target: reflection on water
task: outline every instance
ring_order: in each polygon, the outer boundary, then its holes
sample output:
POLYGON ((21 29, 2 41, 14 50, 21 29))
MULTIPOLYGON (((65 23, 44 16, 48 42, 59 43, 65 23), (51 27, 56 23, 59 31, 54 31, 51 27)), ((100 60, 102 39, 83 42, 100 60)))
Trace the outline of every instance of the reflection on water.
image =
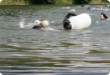
MULTIPOLYGON (((0 40, 0 72, 1 72, 5 75, 37 75, 50 74, 55 75, 73 75, 73 74, 77 75, 89 74, 89 75, 93 74, 98 75, 105 75, 109 72, 110 66, 110 44, 109 39, 110 41, 109 24, 109 20, 101 21, 100 22, 98 18, 101 11, 93 10, 87 10, 86 7, 71 6, 70 8, 61 7, 49 6, 1 6, 0 9, 0 35, 1 33, 0 40), (65 16, 65 14, 71 9, 76 9, 79 15, 79 13, 85 12, 90 14, 93 20, 91 27, 83 30, 73 30, 69 31, 63 30, 62 21, 65 16), (49 31, 41 30, 32 30, 31 28, 27 28, 21 29, 19 26, 20 21, 21 23, 21 18, 24 18, 27 25, 34 22, 34 20, 39 19, 46 19, 51 21, 55 21, 55 23, 52 23, 50 27, 56 30, 47 30, 49 31)), ((107 15, 110 15, 108 10, 107 12, 106 10, 107 15)))

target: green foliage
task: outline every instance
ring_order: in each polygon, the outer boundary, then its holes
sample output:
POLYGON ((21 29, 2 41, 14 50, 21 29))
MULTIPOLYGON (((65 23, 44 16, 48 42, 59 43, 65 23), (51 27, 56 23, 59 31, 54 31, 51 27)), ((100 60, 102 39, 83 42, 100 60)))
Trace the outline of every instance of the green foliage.
POLYGON ((0 4, 1 5, 23 5, 36 4, 49 4, 62 5, 67 5, 80 4, 104 4, 109 2, 106 0, 3 0, 0 4))
POLYGON ((109 2, 106 0, 100 0, 103 2, 109 2))
POLYGON ((26 0, 3 0, 0 4, 1 5, 27 5, 28 3, 28 1, 26 0))
POLYGON ((62 5, 72 5, 73 4, 73 0, 55 0, 55 4, 62 5))

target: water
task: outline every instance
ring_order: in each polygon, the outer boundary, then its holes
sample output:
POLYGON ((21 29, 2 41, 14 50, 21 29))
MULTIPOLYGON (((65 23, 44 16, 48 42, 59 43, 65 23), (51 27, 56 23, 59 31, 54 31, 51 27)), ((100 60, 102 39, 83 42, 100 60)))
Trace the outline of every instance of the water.
MULTIPOLYGON (((45 74, 50 75, 91 75, 106 75, 109 71, 110 73, 110 21, 109 19, 104 21, 99 21, 99 16, 102 9, 96 9, 95 10, 96 6, 91 6, 92 10, 87 10, 87 6, 83 7, 77 6, 44 6, 38 5, 40 6, 0 6, 0 70, 3 74, 4 75, 41 75, 45 74), (90 14, 92 18, 92 24, 89 28, 81 30, 72 30, 68 31, 63 29, 62 22, 63 19, 67 13, 70 9, 76 9, 78 15, 79 14, 85 12, 90 14), (31 29, 31 26, 36 19, 40 19, 42 20, 46 19, 52 22, 50 26, 50 27, 54 29, 55 30, 35 30, 31 29), (25 24, 25 27, 20 28, 20 24, 25 24)), ((109 17, 110 15, 110 10, 105 11, 105 12, 109 17)))

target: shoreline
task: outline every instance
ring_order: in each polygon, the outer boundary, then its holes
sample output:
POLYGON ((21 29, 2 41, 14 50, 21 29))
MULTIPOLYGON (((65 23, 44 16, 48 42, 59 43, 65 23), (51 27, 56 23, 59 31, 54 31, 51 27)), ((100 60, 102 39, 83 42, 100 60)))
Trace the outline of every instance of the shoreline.
POLYGON ((93 0, 94 1, 92 1, 87 4, 76 4, 71 1, 65 2, 56 1, 55 3, 45 4, 47 3, 43 4, 44 3, 38 4, 33 4, 27 1, 21 1, 17 2, 13 1, 9 1, 5 2, 6 1, 0 2, 0 5, 54 5, 58 6, 56 5, 61 6, 70 5, 68 6, 77 5, 105 5, 103 4, 109 5, 110 3, 108 2, 104 2, 100 1, 102 2, 97 2, 93 0))

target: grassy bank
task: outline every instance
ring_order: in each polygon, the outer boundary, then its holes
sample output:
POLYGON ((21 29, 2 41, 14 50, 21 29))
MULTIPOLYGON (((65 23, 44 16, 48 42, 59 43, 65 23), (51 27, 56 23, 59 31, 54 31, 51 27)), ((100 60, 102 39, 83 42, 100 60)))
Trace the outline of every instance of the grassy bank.
MULTIPOLYGON (((55 5, 75 5, 74 0, 55 0, 55 5)), ((107 0, 91 0, 89 4, 99 4, 97 5, 102 4, 110 4, 107 0)))
POLYGON ((55 3, 55 5, 73 5, 73 0, 56 0, 55 3))
POLYGON ((107 1, 97 0, 91 0, 90 4, 108 4, 110 3, 106 0, 107 1))
POLYGON ((28 1, 20 0, 22 1, 18 1, 8 0, 4 0, 6 1, 2 1, 0 4, 1 5, 29 5, 28 1))
MULTIPOLYGON (((29 0, 17 0, 19 1, 15 0, 3 0, 0 4, 1 5, 29 5, 31 4, 27 1, 29 0)), ((74 2, 74 0, 54 0, 54 5, 75 5, 74 2)), ((103 0, 102 0, 91 0, 90 4, 108 4, 107 0, 105 3, 103 0)))

